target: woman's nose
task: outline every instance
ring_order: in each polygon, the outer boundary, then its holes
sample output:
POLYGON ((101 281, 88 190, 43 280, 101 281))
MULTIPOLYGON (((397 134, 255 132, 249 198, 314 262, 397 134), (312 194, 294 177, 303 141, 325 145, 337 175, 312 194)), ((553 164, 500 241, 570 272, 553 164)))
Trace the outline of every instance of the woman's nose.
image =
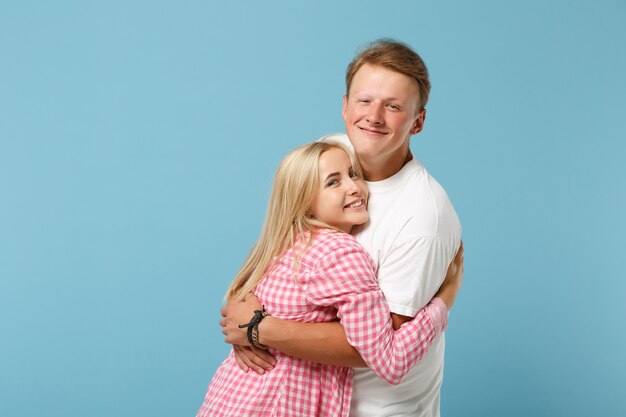
POLYGON ((346 181, 347 186, 347 190, 350 195, 354 194, 358 194, 360 192, 360 188, 357 183, 354 179, 351 178, 346 181))

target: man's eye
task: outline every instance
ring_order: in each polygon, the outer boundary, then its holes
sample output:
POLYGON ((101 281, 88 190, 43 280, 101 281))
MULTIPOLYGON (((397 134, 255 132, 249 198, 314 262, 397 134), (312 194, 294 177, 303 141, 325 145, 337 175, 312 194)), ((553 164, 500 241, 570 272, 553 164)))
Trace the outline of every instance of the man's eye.
POLYGON ((401 108, 398 105, 394 104, 388 104, 388 108, 392 109, 393 110, 398 110, 401 108))

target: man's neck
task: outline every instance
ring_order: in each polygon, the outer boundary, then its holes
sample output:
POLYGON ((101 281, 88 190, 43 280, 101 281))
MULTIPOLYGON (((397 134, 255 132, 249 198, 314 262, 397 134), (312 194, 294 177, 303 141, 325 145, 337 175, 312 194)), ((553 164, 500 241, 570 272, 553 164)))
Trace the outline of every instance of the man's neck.
POLYGON ((404 158, 397 158, 389 160, 364 160, 359 157, 359 161, 366 181, 372 182, 381 181, 390 178, 401 170, 409 161, 413 159, 412 154, 409 149, 404 158))

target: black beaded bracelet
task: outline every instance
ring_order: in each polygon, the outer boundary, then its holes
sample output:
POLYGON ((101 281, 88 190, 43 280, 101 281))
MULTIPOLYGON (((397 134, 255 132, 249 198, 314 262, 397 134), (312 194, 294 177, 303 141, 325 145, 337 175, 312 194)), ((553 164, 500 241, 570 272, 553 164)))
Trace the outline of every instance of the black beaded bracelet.
POLYGON ((247 328, 247 337, 250 345, 260 349, 267 349, 267 347, 259 343, 258 336, 258 327, 260 323, 265 317, 269 316, 269 313, 265 312, 264 304, 262 310, 255 310, 252 318, 249 323, 238 325, 239 328, 247 328))

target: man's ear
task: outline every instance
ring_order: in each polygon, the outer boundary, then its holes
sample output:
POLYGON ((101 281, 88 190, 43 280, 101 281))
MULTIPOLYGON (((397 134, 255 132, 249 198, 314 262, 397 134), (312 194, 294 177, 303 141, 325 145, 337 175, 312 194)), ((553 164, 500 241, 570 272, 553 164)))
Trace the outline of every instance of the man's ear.
POLYGON ((342 117, 345 123, 346 119, 346 113, 348 101, 347 102, 348 98, 347 95, 345 95, 343 96, 342 113, 342 117))
POLYGON ((410 131, 410 134, 413 135, 418 133, 423 129, 426 117, 426 109, 422 109, 419 113, 410 131))

